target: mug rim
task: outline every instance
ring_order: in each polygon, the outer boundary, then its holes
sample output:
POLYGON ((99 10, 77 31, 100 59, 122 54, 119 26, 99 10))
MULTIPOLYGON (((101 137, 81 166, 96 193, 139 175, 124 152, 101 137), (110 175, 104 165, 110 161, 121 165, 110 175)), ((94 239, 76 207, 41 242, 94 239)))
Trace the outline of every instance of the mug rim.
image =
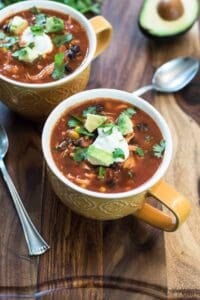
POLYGON ((18 12, 26 10, 32 7, 36 6, 43 9, 47 9, 57 11, 61 11, 65 14, 69 14, 71 16, 81 24, 86 32, 88 40, 88 51, 83 61, 79 67, 71 74, 65 77, 55 81, 44 83, 28 83, 15 80, 0 74, 0 79, 9 83, 13 85, 25 88, 43 89, 48 88, 59 86, 63 84, 72 80, 84 71, 89 65, 94 58, 97 44, 97 40, 95 32, 91 24, 87 18, 82 14, 73 8, 67 5, 60 3, 52 1, 41 0, 30 0, 28 1, 15 3, 4 8, 0 12, 0 22, 1 22, 11 15, 13 15, 18 12))
POLYGON ((172 156, 172 139, 170 131, 166 121, 162 116, 157 109, 156 109, 149 103, 142 98, 128 92, 115 89, 107 89, 102 88, 98 89, 94 89, 81 92, 77 94, 73 95, 68 98, 64 100, 57 106, 53 110, 48 117, 44 125, 42 133, 42 149, 45 160, 47 165, 50 169, 53 174, 63 183, 68 187, 82 194, 93 197, 98 198, 105 199, 120 199, 129 197, 134 196, 147 191, 159 181, 163 177, 169 166, 172 156), (120 100, 130 103, 144 111, 152 117, 161 131, 163 137, 166 141, 166 147, 164 155, 161 163, 156 171, 151 178, 138 187, 131 190, 125 192, 115 193, 103 193, 90 190, 82 188, 72 182, 68 179, 63 174, 58 168, 55 163, 52 156, 50 146, 51 133, 57 122, 61 117, 68 110, 72 107, 84 102, 85 101, 89 101, 98 97, 120 100))

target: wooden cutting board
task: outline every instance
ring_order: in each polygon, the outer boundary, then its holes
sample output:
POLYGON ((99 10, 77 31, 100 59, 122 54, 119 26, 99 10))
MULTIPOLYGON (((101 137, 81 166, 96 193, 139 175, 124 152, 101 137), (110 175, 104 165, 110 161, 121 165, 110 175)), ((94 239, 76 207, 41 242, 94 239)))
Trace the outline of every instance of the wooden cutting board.
MULTIPOLYGON (((200 177, 200 72, 188 87, 176 94, 159 94, 152 92, 143 96, 161 112, 168 123, 173 135, 174 149, 173 159, 165 179, 190 199, 193 209, 188 221, 175 233, 164 233, 130 217, 114 221, 102 222, 86 219, 71 212, 60 202, 52 191, 46 173, 41 151, 40 137, 42 127, 23 119, 9 111, 4 105, 0 103, 0 121, 7 129, 10 141, 10 146, 6 161, 9 171, 33 221, 51 246, 50 251, 41 257, 29 257, 21 228, 10 198, 1 177, 0 182, 0 299, 41 299, 72 300, 81 299, 85 300, 158 299, 200 299, 200 201, 199 197, 200 177)), ((140 32, 137 26, 138 12, 142 1, 121 0, 105 0, 102 13, 113 24, 114 34, 112 43, 108 50, 93 63, 91 79, 88 88, 103 87, 122 89, 130 92, 142 86, 150 83, 154 69, 168 60, 178 56, 191 55, 200 58, 199 24, 197 24, 184 36, 168 43, 153 42, 146 39, 140 32)))

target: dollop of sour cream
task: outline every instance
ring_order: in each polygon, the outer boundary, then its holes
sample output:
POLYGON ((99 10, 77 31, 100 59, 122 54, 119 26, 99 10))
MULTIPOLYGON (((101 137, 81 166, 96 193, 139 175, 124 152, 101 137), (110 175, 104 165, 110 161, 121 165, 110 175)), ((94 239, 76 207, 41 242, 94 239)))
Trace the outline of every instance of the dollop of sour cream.
POLYGON ((114 157, 114 162, 122 162, 126 160, 129 156, 129 149, 128 144, 126 140, 123 136, 122 134, 117 127, 113 127, 111 134, 107 134, 104 130, 103 128, 98 128, 98 135, 92 145, 95 146, 95 147, 108 152, 113 153, 113 151, 117 149, 121 149, 122 150, 124 154, 124 158, 119 157, 115 158, 114 157))
POLYGON ((32 43, 34 44, 34 50, 36 50, 37 51, 39 55, 44 55, 49 53, 52 52, 53 48, 53 45, 51 39, 46 33, 42 33, 41 35, 34 35, 32 32, 30 27, 28 26, 23 32, 20 39, 20 44, 26 47, 32 43))

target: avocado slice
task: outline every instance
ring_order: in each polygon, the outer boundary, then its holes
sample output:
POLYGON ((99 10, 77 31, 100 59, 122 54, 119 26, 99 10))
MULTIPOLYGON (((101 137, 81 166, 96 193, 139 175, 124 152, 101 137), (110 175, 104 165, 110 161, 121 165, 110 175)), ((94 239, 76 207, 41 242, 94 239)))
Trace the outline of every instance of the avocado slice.
POLYGON ((38 58, 40 54, 33 48, 31 48, 27 46, 28 47, 22 48, 19 50, 16 51, 11 55, 21 61, 28 63, 31 63, 38 58))
POLYGON ((107 117, 105 116, 93 114, 88 113, 87 116, 87 117, 84 127, 90 132, 92 132, 105 122, 107 119, 107 117))
POLYGON ((9 24, 10 32, 17 35, 21 34, 23 31, 28 25, 28 21, 25 19, 19 16, 15 16, 10 22, 9 24))
POLYGON ((199 4, 198 0, 189 1, 187 0, 178 0, 170 3, 170 1, 159 0, 144 0, 143 5, 139 14, 138 24, 141 30, 147 37, 160 39, 164 39, 177 36, 183 34, 190 29, 197 19, 199 15, 199 4), (172 5, 176 5, 173 8, 172 5))
POLYGON ((131 120, 127 114, 125 113, 121 113, 117 121, 117 124, 119 129, 123 136, 124 135, 134 132, 133 131, 133 124, 131 120))
POLYGON ((59 32, 64 30, 64 21, 61 19, 57 17, 51 16, 53 17, 48 17, 46 20, 46 31, 49 33, 59 32))
POLYGON ((102 149, 98 148, 93 145, 90 145, 88 148, 87 154, 87 158, 89 162, 93 165, 108 166, 110 166, 114 161, 114 159, 112 153, 109 152, 102 149))

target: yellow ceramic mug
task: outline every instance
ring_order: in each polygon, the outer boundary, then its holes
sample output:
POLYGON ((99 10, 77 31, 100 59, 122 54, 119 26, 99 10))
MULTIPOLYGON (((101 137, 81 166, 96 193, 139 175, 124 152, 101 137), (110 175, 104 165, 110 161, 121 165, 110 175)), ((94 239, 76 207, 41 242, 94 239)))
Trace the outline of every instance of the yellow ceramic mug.
POLYGON ((75 70, 72 74, 62 79, 53 82, 41 84, 33 84, 16 81, 6 77, 0 74, 0 99, 12 110, 26 117, 33 119, 41 119, 47 116, 52 109, 60 102, 64 99, 74 94, 83 90, 86 86, 88 82, 90 73, 90 65, 93 59, 104 51, 110 42, 112 34, 112 27, 108 21, 101 16, 94 17, 88 21, 83 15, 70 7, 56 2, 48 1, 31 1, 20 2, 7 7, 0 11, 0 22, 11 15, 16 14, 21 11, 32 8, 33 6, 54 11, 59 11, 70 15, 80 23, 84 28, 87 34, 89 42, 89 50, 87 55, 80 67, 75 70))
POLYGON ((160 114, 152 105, 140 98, 132 94, 122 91, 110 89, 96 89, 82 92, 67 99, 61 103, 52 111, 45 124, 42 136, 42 143, 43 153, 48 167, 48 171, 53 188, 58 197, 69 207, 76 212, 87 217, 102 220, 107 220, 120 218, 132 214, 150 224, 163 230, 170 231, 176 230, 180 224, 184 222, 189 215, 191 207, 189 202, 184 196, 179 193, 170 185, 163 181, 163 177, 168 167, 172 157, 172 139, 168 125, 160 114), (101 193, 88 190, 82 188, 69 181, 58 169, 52 157, 50 146, 51 133, 56 123, 63 113, 71 107, 80 103, 100 97, 116 99, 130 103, 144 111, 152 117, 160 129, 163 137, 166 142, 166 147, 163 159, 160 166, 156 172, 147 182, 136 188, 127 192, 117 193, 101 193), (167 214, 152 206, 146 202, 148 195, 151 195, 170 210, 172 214, 167 214))

